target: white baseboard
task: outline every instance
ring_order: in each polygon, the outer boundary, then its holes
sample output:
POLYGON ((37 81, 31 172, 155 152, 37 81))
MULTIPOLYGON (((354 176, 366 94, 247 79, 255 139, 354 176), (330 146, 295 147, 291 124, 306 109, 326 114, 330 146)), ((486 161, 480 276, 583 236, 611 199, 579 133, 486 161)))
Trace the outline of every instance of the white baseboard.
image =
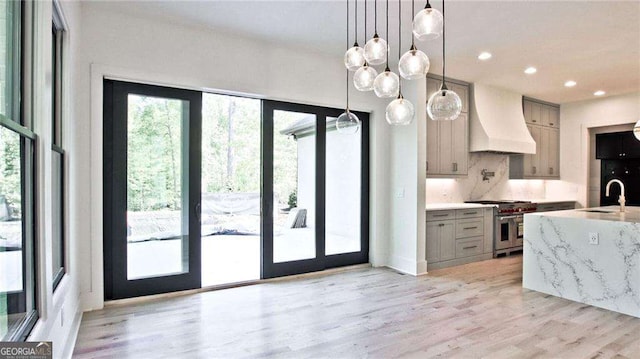
POLYGON ((79 331, 80 326, 83 314, 82 310, 78 310, 75 316, 72 324, 70 328, 70 332, 67 339, 63 353, 63 358, 72 358, 72 356, 79 331))
POLYGON ((417 269, 417 264, 415 260, 407 258, 396 256, 390 256, 387 266, 388 267, 403 273, 415 276, 418 274, 417 269))

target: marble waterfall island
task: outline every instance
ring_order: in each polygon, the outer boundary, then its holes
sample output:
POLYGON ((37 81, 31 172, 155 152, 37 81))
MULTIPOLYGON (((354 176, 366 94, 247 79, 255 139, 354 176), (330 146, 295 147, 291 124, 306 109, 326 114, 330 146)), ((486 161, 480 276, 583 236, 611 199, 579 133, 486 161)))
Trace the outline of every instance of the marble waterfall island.
POLYGON ((526 214, 524 220, 523 287, 529 289, 622 313, 640 318, 640 207, 627 207, 626 212, 620 214, 618 206, 526 214), (597 234, 597 240, 590 240, 591 234, 597 234))

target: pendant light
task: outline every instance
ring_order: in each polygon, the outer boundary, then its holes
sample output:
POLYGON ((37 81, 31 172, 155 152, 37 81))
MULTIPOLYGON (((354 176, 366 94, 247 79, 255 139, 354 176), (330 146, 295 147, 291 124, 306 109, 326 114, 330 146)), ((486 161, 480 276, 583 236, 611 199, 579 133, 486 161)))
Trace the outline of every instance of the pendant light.
MULTIPOLYGON (((349 106, 349 70, 346 70, 346 103, 345 112, 338 116, 335 124, 337 132, 343 134, 354 134, 358 132, 360 126, 360 122, 358 118, 355 114, 350 111, 349 106)), ((347 40, 346 42, 348 48, 349 46, 349 1, 347 0, 347 40)))
MULTIPOLYGON (((400 59, 398 67, 399 73, 404 79, 411 80, 424 78, 428 72, 430 66, 430 62, 426 54, 416 48, 414 39, 415 37, 412 30, 411 37, 412 40, 410 49, 400 59)), ((411 14, 413 15, 415 11, 414 4, 414 0, 412 0, 412 10, 411 14)))
MULTIPOLYGON (((347 50, 344 56, 344 63, 346 67, 349 71, 355 71, 365 64, 364 54, 364 50, 358 45, 357 38, 357 0, 355 0, 355 41, 353 46, 347 50)), ((347 7, 348 5, 348 0, 347 1, 347 7)))
MULTIPOLYGON (((379 0, 374 0, 374 34, 373 38, 368 41, 365 45, 364 50, 364 57, 368 64, 373 65, 379 65, 385 62, 387 51, 388 53, 388 46, 387 41, 379 37, 377 31, 377 1, 379 0)), ((388 33, 387 36, 388 39, 388 33)))
MULTIPOLYGON (((443 76, 441 88, 429 98, 427 105, 427 113, 432 120, 455 120, 460 115, 462 108, 462 103, 460 97, 455 92, 448 89, 445 82, 446 77, 445 70, 445 32, 444 21, 443 22, 443 76)), ((444 19, 445 5, 445 0, 443 0, 443 19, 444 19)))
POLYGON ((415 15, 413 23, 413 32, 420 41, 437 39, 443 32, 443 26, 444 19, 443 14, 436 9, 432 8, 428 0, 425 8, 415 15))
MULTIPOLYGON (((386 66, 385 71, 379 74, 376 78, 374 82, 374 91, 377 96, 381 98, 393 98, 398 96, 399 90, 399 77, 395 73, 391 72, 388 64, 388 51, 386 51, 386 66)), ((386 0, 386 37, 389 38, 389 0, 386 0)))
MULTIPOLYGON (((386 109, 386 113, 385 113, 387 122, 391 125, 407 125, 411 123, 415 113, 413 104, 409 101, 403 98, 401 90, 401 83, 399 80, 399 86, 398 97, 389 104, 386 109)), ((400 60, 401 50, 401 1, 399 1, 398 4, 399 17, 398 46, 398 57, 400 60)))
MULTIPOLYGON (((362 91, 372 91, 375 79, 378 74, 376 70, 367 63, 366 58, 362 67, 361 67, 355 72, 353 80, 355 86, 357 90, 362 91)), ((367 33, 367 0, 365 0, 365 40, 367 33)))
POLYGON ((636 138, 636 139, 640 140, 640 119, 635 125, 633 129, 633 133, 636 138))

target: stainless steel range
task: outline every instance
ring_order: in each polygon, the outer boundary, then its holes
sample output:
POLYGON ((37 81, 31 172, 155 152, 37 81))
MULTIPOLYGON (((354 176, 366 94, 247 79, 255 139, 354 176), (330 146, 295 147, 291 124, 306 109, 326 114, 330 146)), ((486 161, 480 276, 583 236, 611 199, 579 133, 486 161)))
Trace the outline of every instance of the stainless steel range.
POLYGON ((526 213, 536 212, 537 208, 536 204, 529 201, 509 201, 504 200, 500 201, 467 201, 467 203, 471 203, 495 205, 494 214, 494 258, 501 254, 509 254, 512 252, 522 250, 524 233, 523 216, 526 213))

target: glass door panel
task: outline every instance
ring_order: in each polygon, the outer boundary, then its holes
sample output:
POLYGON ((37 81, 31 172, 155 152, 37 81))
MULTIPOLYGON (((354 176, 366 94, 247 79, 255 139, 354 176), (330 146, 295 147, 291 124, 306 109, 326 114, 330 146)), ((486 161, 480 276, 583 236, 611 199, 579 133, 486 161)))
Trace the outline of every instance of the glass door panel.
POLYGON ((202 187, 202 217, 201 224, 202 246, 202 287, 260 279, 260 234, 261 194, 260 190, 261 158, 260 144, 261 122, 261 100, 225 95, 203 93, 202 187))
POLYGON ((316 174, 316 115, 312 114, 288 111, 276 110, 273 114, 274 135, 273 140, 273 199, 274 203, 273 218, 273 262, 277 263, 316 258, 316 186, 315 182, 316 174))
POLYGON ((200 288, 200 214, 201 106, 202 96, 199 92, 147 85, 105 80, 104 176, 104 211, 105 299, 116 299, 188 289, 200 288))
POLYGON ((325 218, 325 255, 331 255, 361 251, 361 188, 362 155, 361 144, 362 130, 352 134, 343 134, 336 131, 335 123, 336 117, 329 117, 326 123, 326 159, 325 182, 326 187, 325 204, 326 211, 325 218))
POLYGON ((188 155, 188 148, 182 144, 188 143, 188 129, 183 127, 188 124, 188 103, 182 100, 153 97, 135 94, 128 94, 127 132, 127 280, 170 275, 188 272, 188 238, 188 216, 185 212, 188 208, 185 180, 185 168, 183 159, 188 155))

